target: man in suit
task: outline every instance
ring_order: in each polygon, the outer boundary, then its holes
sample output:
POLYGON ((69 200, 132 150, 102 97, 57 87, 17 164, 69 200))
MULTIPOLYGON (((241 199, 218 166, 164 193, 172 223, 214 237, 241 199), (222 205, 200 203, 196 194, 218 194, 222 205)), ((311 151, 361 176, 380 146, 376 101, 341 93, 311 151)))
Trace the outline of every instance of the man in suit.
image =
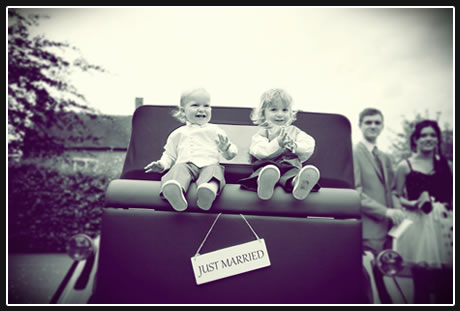
MULTIPOLYGON (((384 248, 391 248, 387 235, 390 228, 393 224, 398 224, 403 220, 404 216, 400 208, 400 204, 398 199, 393 193, 395 174, 392 166, 390 157, 382 152, 377 147, 377 139, 381 132, 384 126, 384 120, 383 115, 379 110, 372 108, 367 108, 359 114, 359 126, 363 135, 363 140, 354 146, 353 151, 355 187, 360 194, 363 231, 363 249, 371 251, 375 258, 384 248)), ((376 284, 380 294, 380 298, 383 303, 391 303, 391 299, 386 290, 383 281, 383 277, 378 269, 374 266, 373 270, 376 284)))

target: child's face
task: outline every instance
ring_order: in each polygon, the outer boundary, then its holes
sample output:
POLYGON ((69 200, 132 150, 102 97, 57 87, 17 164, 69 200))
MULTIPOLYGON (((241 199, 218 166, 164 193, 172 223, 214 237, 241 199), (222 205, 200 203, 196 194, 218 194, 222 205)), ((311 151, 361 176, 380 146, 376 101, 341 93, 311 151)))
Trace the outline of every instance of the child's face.
POLYGON ((274 99, 272 103, 264 110, 265 119, 270 123, 278 126, 282 126, 286 125, 291 118, 292 114, 291 108, 286 104, 279 99, 274 99))
POLYGON ((208 99, 204 98, 193 98, 186 102, 182 109, 183 109, 185 116, 187 121, 193 124, 203 125, 209 122, 211 118, 211 107, 208 99))

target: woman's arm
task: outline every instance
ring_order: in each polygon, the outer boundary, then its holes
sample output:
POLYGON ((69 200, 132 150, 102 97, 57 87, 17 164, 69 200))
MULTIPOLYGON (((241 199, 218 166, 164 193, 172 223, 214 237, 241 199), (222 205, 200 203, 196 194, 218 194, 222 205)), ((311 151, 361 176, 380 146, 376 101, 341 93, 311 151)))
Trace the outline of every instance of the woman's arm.
POLYGON ((402 206, 407 208, 408 209, 412 210, 417 209, 417 206, 418 200, 409 200, 407 199, 405 190, 406 188, 406 178, 407 174, 411 171, 406 161, 402 161, 398 166, 396 172, 396 195, 398 196, 402 206))

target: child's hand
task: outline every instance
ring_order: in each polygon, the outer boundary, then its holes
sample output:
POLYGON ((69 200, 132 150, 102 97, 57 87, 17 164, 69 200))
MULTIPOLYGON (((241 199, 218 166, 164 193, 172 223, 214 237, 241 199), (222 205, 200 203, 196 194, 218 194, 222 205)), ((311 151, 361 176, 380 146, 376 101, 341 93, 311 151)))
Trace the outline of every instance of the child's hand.
POLYGON ((280 146, 284 148, 284 146, 286 142, 287 134, 284 128, 281 128, 278 133, 278 138, 277 136, 278 143, 280 146))
POLYGON ((230 146, 230 143, 228 137, 224 136, 220 134, 216 134, 218 135, 218 139, 217 144, 219 150, 223 153, 228 151, 230 146))
POLYGON ((285 128, 281 128, 277 138, 278 140, 278 144, 283 148, 291 149, 292 148, 295 146, 295 143, 286 132, 285 128))
POLYGON ((234 145, 231 151, 230 146, 232 145, 231 144, 227 136, 224 136, 220 134, 216 134, 218 135, 218 139, 217 143, 219 151, 221 152, 223 157, 227 160, 230 160, 234 158, 237 154, 237 149, 234 145))
POLYGON ((296 142, 291 139, 290 140, 286 146, 284 147, 287 149, 294 153, 295 153, 296 148, 297 146, 296 142))
POLYGON ((148 164, 148 165, 144 167, 145 171, 145 173, 154 172, 162 172, 164 169, 163 165, 158 161, 154 161, 148 164))

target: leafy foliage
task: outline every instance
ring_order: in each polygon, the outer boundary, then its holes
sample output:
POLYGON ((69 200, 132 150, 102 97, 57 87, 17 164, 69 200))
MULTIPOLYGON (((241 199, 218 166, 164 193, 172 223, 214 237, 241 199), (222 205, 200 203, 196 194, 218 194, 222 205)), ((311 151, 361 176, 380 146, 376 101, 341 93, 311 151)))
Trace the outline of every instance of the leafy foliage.
POLYGON ((65 251, 66 243, 71 236, 78 233, 85 233, 93 238, 100 232, 100 226, 105 189, 110 179, 103 175, 95 175, 80 173, 64 173, 50 166, 39 166, 32 164, 14 164, 9 166, 8 173, 8 246, 10 252, 24 252, 28 251, 41 252, 60 252, 65 251))
POLYGON ((38 19, 48 17, 40 15, 32 15, 24 16, 20 9, 8 8, 8 136, 9 140, 8 149, 10 155, 19 153, 27 156, 39 153, 61 153, 63 149, 63 139, 52 135, 50 128, 55 127, 62 131, 68 131, 73 132, 69 139, 80 140, 82 124, 78 113, 69 113, 69 111, 78 112, 84 112, 93 118, 97 118, 97 112, 92 108, 88 106, 85 97, 67 80, 73 70, 105 72, 103 68, 89 63, 81 56, 78 49, 66 43, 51 41, 41 36, 31 38, 29 28, 38 25, 38 19), (77 56, 73 61, 68 61, 69 55, 77 56))
MULTIPOLYGON (((435 120, 439 123, 440 113, 437 113, 435 118, 430 118, 427 112, 424 116, 419 113, 415 116, 413 120, 404 119, 401 124, 402 128, 402 132, 398 133, 394 132, 395 137, 391 146, 393 156, 396 163, 397 163, 410 157, 411 153, 410 144, 410 137, 412 133, 416 123, 424 119, 431 119, 435 120)), ((453 161, 453 132, 447 123, 444 124, 444 128, 440 125, 442 133, 442 140, 441 149, 443 155, 451 162, 453 161)))

